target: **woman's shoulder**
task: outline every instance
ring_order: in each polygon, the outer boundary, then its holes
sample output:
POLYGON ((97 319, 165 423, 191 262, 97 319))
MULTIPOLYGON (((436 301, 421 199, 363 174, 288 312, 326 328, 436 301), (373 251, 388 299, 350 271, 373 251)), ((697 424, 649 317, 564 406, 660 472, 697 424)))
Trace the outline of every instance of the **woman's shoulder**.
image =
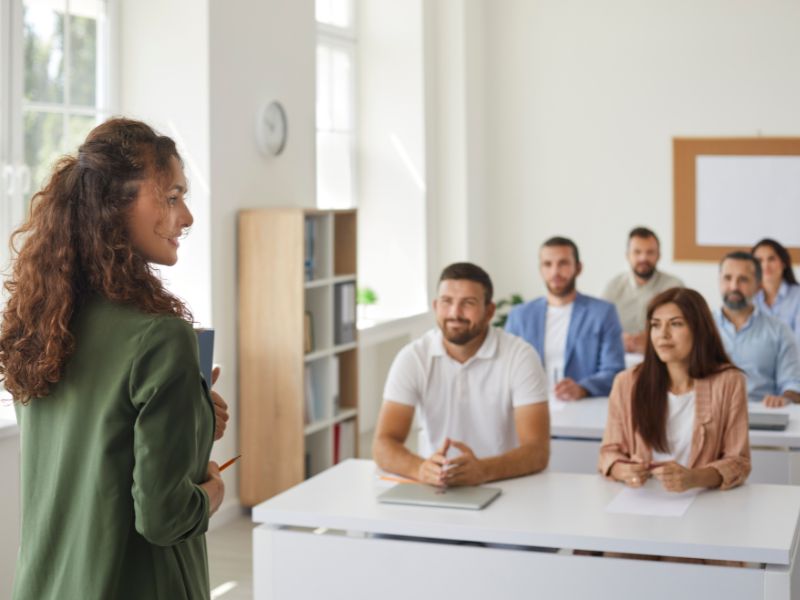
POLYGON ((192 324, 175 315, 147 313, 135 306, 113 302, 102 297, 94 296, 86 301, 80 309, 77 316, 78 333, 87 328, 104 331, 111 337, 134 338, 140 342, 146 339, 159 340, 194 336, 192 324))
POLYGON ((746 383, 746 378, 744 373, 739 369, 732 365, 730 365, 725 368, 704 378, 712 387, 725 387, 738 384, 745 385, 746 383))
POLYGON ((640 365, 636 365, 619 372, 615 377, 614 384, 627 388, 632 387, 636 380, 640 369, 640 365))

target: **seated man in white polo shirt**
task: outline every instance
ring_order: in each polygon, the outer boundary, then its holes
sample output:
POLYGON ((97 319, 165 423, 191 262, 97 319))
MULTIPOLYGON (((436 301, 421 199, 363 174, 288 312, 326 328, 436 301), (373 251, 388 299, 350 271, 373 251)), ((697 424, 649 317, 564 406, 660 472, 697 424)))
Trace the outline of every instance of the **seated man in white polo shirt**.
POLYGON ((373 446, 373 458, 382 469, 434 485, 471 485, 538 472, 546 468, 549 457, 549 416, 547 400, 547 379, 536 351, 524 340, 490 325, 495 312, 491 279, 484 270, 470 263, 456 263, 445 268, 440 277, 437 297, 433 303, 438 326, 402 349, 394 361, 388 376, 373 446), (418 407, 424 434, 422 456, 413 454, 404 445, 418 407))

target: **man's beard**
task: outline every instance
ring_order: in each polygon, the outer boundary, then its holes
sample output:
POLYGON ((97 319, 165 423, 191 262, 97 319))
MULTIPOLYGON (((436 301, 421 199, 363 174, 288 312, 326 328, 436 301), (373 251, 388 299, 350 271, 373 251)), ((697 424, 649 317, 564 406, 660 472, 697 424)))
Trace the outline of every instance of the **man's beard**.
POLYGON ((564 297, 569 295, 575 291, 576 285, 576 277, 572 277, 559 291, 546 282, 547 290, 553 295, 557 297, 564 297))
POLYGON ((723 303, 728 309, 736 311, 742 310, 748 306, 748 300, 742 293, 733 291, 734 292, 728 292, 723 295, 723 303))
POLYGON ((655 274, 656 270, 656 264, 644 263, 644 265, 637 265, 633 270, 634 274, 639 278, 645 280, 649 280, 655 274))
POLYGON ((462 319, 447 319, 440 328, 446 340, 451 343, 457 345, 465 345, 481 335, 485 331, 485 326, 482 326, 481 323, 477 323, 472 327, 464 329, 457 333, 448 333, 447 324, 454 321, 465 324, 469 324, 469 321, 462 319))

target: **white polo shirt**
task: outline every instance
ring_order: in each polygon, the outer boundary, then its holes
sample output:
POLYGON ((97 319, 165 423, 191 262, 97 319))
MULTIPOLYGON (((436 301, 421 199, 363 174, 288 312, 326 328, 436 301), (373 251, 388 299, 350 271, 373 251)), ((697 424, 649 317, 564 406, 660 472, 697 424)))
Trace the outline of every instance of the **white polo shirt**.
POLYGON ((444 349, 441 331, 437 328, 404 347, 394 360, 385 385, 384 399, 416 407, 424 430, 422 438, 429 446, 418 449, 421 456, 430 456, 447 437, 466 443, 479 458, 502 454, 518 446, 514 417, 514 407, 547 401, 547 379, 536 350, 523 339, 491 326, 489 332, 477 353, 463 364, 450 357, 444 349))

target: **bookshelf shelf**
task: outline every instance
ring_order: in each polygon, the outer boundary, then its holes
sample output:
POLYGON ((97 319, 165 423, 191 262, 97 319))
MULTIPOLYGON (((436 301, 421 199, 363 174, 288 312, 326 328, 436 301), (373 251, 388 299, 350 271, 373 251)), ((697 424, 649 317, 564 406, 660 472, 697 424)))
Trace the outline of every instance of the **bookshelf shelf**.
POLYGON ((332 418, 320 420, 306 425, 304 432, 305 435, 310 435, 329 427, 337 423, 348 420, 357 416, 357 410, 353 408, 343 410, 338 413, 332 418))
POLYGON ((304 284, 305 289, 310 289, 333 285, 333 284, 347 282, 356 282, 356 277, 355 273, 350 275, 345 275, 329 278, 306 281, 304 284))
POLYGON ((312 362, 321 358, 334 355, 354 349, 358 347, 358 343, 356 342, 346 344, 342 344, 326 349, 313 352, 305 355, 304 360, 307 363, 312 362))
POLYGON ((355 326, 356 256, 356 212, 274 208, 245 211, 239 214, 239 278, 240 434, 243 457, 240 469, 240 501, 250 507, 357 453, 358 393, 358 340, 355 326))

